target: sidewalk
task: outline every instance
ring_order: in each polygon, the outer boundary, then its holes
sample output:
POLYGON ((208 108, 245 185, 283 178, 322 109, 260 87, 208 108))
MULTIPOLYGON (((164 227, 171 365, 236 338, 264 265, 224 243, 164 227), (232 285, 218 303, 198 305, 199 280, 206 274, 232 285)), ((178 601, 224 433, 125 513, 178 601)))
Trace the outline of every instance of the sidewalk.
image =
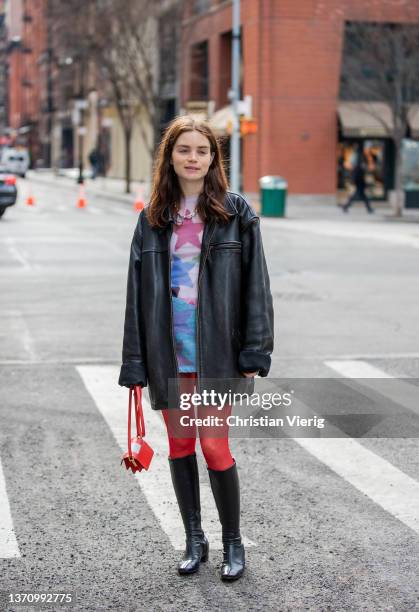
MULTIPOLYGON (((123 202, 132 205, 137 195, 139 188, 143 188, 144 199, 147 200, 150 189, 150 184, 131 181, 131 194, 125 194, 125 181, 121 179, 114 179, 106 177, 97 177, 96 179, 84 178, 84 184, 86 189, 86 193, 115 201, 123 202)), ((48 169, 41 170, 31 170, 27 172, 27 179, 31 181, 43 183, 75 190, 79 188, 77 181, 78 175, 78 169, 61 170, 58 172, 48 169)))
MULTIPOLYGON (((343 213, 342 209, 337 206, 335 197, 330 195, 302 195, 290 194, 287 199, 285 219, 302 220, 320 220, 341 221, 345 223, 358 222, 396 224, 402 225, 412 223, 419 223, 419 210, 406 210, 401 218, 393 218, 391 208, 387 202, 374 202, 375 214, 368 214, 363 203, 358 202, 353 205, 348 213, 343 213)), ((143 198, 146 203, 150 193, 151 186, 150 182, 131 181, 131 194, 125 194, 125 180, 106 177, 99 177, 95 179, 85 178, 85 186, 87 195, 94 195, 102 198, 125 203, 132 206, 141 187, 143 191, 143 198)), ((31 170, 27 172, 27 180, 67 188, 76 192, 79 187, 77 183, 78 169, 61 170, 57 173, 49 169, 41 170, 31 170)), ((259 194, 255 193, 250 193, 245 195, 257 213, 261 213, 259 194)))

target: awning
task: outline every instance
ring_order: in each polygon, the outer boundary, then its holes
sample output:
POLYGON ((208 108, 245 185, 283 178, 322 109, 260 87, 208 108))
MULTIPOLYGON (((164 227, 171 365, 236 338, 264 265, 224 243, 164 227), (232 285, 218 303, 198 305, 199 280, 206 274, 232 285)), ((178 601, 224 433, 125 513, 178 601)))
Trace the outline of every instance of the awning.
POLYGON ((196 121, 200 122, 203 121, 207 121, 208 117, 208 107, 209 103, 205 101, 195 101, 191 100, 185 104, 185 114, 191 117, 196 121))
POLYGON ((342 129, 342 132, 345 137, 388 137, 393 129, 392 111, 388 104, 380 102, 339 102, 338 107, 338 114, 342 129))
POLYGON ((209 124, 216 133, 221 134, 227 134, 227 130, 228 126, 233 124, 233 110, 232 105, 227 105, 217 111, 212 115, 208 121, 209 124))
POLYGON ((198 122, 205 122, 207 119, 207 113, 205 112, 194 111, 189 112, 189 110, 186 114, 187 116, 192 118, 193 119, 198 122))

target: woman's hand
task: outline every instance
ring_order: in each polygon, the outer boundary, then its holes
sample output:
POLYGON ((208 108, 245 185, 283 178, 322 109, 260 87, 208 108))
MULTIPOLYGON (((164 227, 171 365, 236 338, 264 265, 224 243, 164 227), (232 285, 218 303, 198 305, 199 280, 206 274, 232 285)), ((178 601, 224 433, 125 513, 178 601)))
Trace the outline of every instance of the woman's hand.
POLYGON ((256 372, 245 372, 247 373, 242 372, 242 376, 243 375, 246 377, 253 377, 258 374, 257 370, 256 372))

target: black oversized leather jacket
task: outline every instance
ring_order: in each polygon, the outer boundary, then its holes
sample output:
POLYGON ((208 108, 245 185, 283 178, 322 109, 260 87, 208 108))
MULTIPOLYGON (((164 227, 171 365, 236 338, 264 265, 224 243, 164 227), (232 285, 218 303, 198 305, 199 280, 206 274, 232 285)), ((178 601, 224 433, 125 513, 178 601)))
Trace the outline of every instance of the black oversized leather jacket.
MULTIPOLYGON (((259 218, 243 197, 227 191, 224 203, 226 210, 234 215, 225 226, 210 220, 204 227, 198 279, 197 322, 197 379, 244 378, 242 372, 258 372, 260 376, 267 377, 270 368, 274 339, 273 306, 268 272, 261 238, 259 218)), ((172 321, 170 240, 173 229, 173 217, 167 208, 167 225, 163 228, 153 228, 148 224, 144 209, 140 214, 132 241, 129 266, 122 358, 119 385, 128 387, 134 385, 148 386, 152 409, 159 410, 168 407, 168 380, 178 378, 178 366, 176 357, 172 321)))

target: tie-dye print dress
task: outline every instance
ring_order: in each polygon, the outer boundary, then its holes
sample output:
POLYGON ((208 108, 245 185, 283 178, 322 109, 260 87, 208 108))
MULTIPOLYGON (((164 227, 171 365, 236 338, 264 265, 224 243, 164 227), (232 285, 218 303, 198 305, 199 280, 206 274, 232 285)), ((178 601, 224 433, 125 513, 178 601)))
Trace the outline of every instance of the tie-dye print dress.
MULTIPOLYGON (((197 213, 192 219, 185 219, 181 225, 174 224, 170 247, 172 260, 171 269, 171 279, 173 314, 173 324, 179 372, 197 372, 196 357, 196 322, 197 284, 204 223, 197 213)), ((183 200, 181 204, 180 213, 184 214, 193 211, 198 197, 192 196, 183 200)))

